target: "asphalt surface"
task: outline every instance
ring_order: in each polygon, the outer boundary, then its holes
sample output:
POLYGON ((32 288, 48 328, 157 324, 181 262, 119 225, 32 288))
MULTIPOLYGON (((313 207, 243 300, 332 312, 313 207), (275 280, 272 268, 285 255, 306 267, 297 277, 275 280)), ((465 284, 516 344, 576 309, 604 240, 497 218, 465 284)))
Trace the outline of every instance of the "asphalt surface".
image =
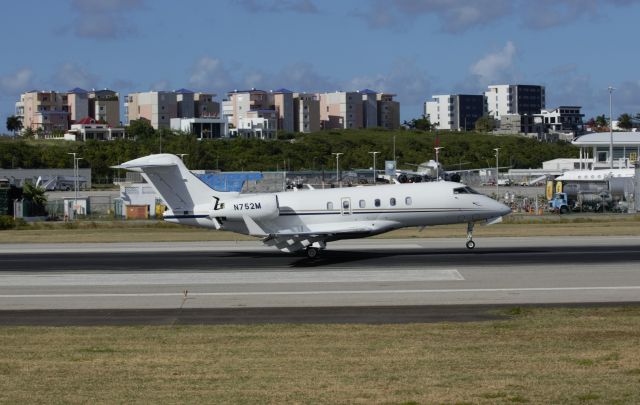
POLYGON ((316 260, 285 254, 252 242, 240 243, 224 242, 156 244, 0 245, 0 324, 81 325, 105 324, 260 323, 298 322, 377 323, 456 321, 497 319, 493 309, 525 305, 571 305, 600 304, 629 305, 640 303, 640 237, 613 238, 481 238, 473 252, 463 248, 464 239, 359 240, 335 243, 316 260))

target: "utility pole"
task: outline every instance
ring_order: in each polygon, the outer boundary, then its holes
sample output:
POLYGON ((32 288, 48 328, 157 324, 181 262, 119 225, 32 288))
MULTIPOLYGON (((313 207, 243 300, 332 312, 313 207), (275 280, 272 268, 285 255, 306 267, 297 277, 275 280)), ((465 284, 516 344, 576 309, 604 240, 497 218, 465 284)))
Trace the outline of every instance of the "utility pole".
POLYGON ((439 151, 443 148, 438 146, 433 149, 435 149, 436 159, 436 181, 439 181, 439 151))
POLYGON ((342 155, 345 153, 333 153, 331 154, 336 156, 336 181, 339 185, 341 188, 341 183, 339 180, 339 159, 340 155, 342 155))
POLYGON ((616 89, 611 86, 608 87, 609 95, 609 107, 610 113, 609 117, 610 117, 609 121, 610 143, 609 152, 610 168, 613 169, 613 142, 612 125, 613 127, 612 118, 612 91, 616 89))
POLYGON ((374 186, 377 182, 376 169, 376 155, 380 153, 381 152, 375 151, 371 151, 373 152, 368 152, 373 155, 373 182, 374 186))
POLYGON ((74 213, 77 205, 78 196, 79 180, 78 181, 79 172, 78 161, 83 159, 79 157, 77 157, 77 152, 73 152, 71 153, 66 153, 73 156, 73 162, 74 184, 74 196, 75 194, 73 207, 74 213))
POLYGON ((499 150, 502 148, 496 148, 492 149, 496 152, 496 199, 499 200, 499 150))

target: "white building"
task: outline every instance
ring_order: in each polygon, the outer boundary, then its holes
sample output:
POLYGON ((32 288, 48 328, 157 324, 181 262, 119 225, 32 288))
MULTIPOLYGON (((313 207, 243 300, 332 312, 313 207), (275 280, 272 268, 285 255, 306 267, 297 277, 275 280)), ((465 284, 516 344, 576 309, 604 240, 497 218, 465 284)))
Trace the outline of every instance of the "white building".
MULTIPOLYGON (((591 133, 583 135, 573 140, 572 144, 580 148, 580 159, 584 162, 593 162, 594 168, 606 168, 610 167, 609 153, 611 140, 609 132, 600 132, 598 133, 591 133)), ((638 161, 640 154, 640 132, 613 132, 613 168, 622 168, 627 167, 630 162, 638 161)))
POLYGON ((107 124, 103 124, 99 123, 94 119, 90 117, 86 117, 71 125, 70 129, 64 133, 64 140, 78 141, 97 140, 111 141, 112 140, 125 138, 125 128, 114 128, 107 124))
POLYGON ((174 130, 197 135, 198 139, 206 139, 225 138, 229 136, 229 131, 228 122, 223 118, 217 118, 207 117, 205 118, 172 118, 170 123, 171 125, 171 129, 174 130))
POLYGON ((238 127, 229 129, 229 135, 233 137, 268 139, 275 139, 277 134, 275 117, 270 118, 262 117, 249 117, 245 118, 237 119, 238 127))
POLYGON ((474 129, 476 120, 485 114, 485 107, 484 96, 480 95, 466 95, 458 94, 456 95, 449 94, 445 95, 434 95, 432 101, 425 102, 425 110, 424 114, 432 124, 435 124, 438 129, 447 130, 470 130, 474 129))
POLYGON ((571 135, 577 135, 585 131, 582 119, 585 115, 580 113, 581 107, 579 106, 561 106, 554 109, 542 109, 540 114, 536 114, 534 117, 534 123, 542 125, 544 132, 549 133, 565 133, 571 135))
POLYGON ((544 86, 534 85, 520 85, 507 84, 503 85, 490 85, 485 93, 488 111, 494 118, 499 119, 503 115, 517 114, 522 115, 528 115, 539 114, 545 106, 546 98, 544 86))

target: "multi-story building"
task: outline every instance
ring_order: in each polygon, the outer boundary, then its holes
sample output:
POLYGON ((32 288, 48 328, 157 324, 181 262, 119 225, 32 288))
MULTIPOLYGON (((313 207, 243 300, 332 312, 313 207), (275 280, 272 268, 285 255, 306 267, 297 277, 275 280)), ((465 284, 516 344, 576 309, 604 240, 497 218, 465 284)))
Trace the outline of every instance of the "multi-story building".
POLYGON ((425 115, 438 129, 449 130, 470 130, 474 129, 476 120, 485 114, 485 105, 484 96, 480 95, 473 95, 457 94, 455 95, 434 95, 432 101, 425 102, 425 115))
POLYGON ((127 124, 134 120, 143 119, 149 121, 153 128, 157 129, 162 128, 170 128, 171 118, 177 118, 178 114, 177 93, 166 91, 150 91, 152 92, 134 93, 128 94, 125 104, 125 112, 127 119, 127 124))
POLYGON ((362 95, 362 105, 363 122, 362 124, 364 128, 373 128, 379 126, 378 121, 378 96, 377 92, 369 89, 363 89, 358 92, 362 95))
POLYGON ((541 110, 545 107, 545 87, 537 85, 513 85, 507 84, 505 85, 490 85, 485 93, 488 111, 496 119, 500 119, 500 116, 513 114, 528 115, 540 114, 541 110))
POLYGON ((294 132, 308 133, 320 131, 320 103, 316 95, 307 93, 293 93, 294 117, 294 132))
POLYGON ((23 129, 30 129, 34 131, 40 130, 50 134, 53 130, 66 131, 69 127, 69 108, 67 102, 67 97, 65 93, 58 93, 54 91, 40 91, 34 90, 21 95, 20 101, 16 102, 16 115, 22 122, 23 129))
MULTIPOLYGON (((197 92, 194 95, 194 112, 196 118, 203 117, 211 117, 216 118, 220 117, 220 104, 212 100, 217 94, 197 92)), ((183 116, 183 118, 188 118, 190 117, 183 116)))
POLYGON ((90 116, 89 111, 89 103, 88 92, 85 90, 77 87, 66 92, 70 123, 72 124, 86 117, 90 116))
POLYGON ((396 94, 380 93, 376 95, 377 103, 377 126, 388 129, 398 129, 400 126, 400 106, 399 102, 393 100, 396 94))
POLYGON ((105 122, 114 127, 120 126, 120 108, 119 95, 117 92, 107 89, 101 90, 93 90, 88 93, 88 104, 89 116, 99 122, 105 122))
POLYGON ((543 109, 540 114, 535 115, 534 120, 536 124, 542 125, 544 132, 551 133, 570 133, 574 135, 577 135, 585 131, 583 121, 584 114, 581 114, 581 106, 560 106, 550 110, 543 109))
POLYGON ((228 127, 228 123, 225 119, 211 116, 209 117, 177 118, 171 118, 171 129, 180 131, 196 135, 200 139, 212 139, 224 137, 227 137, 229 132, 228 127))
POLYGON ((326 129, 338 128, 347 129, 355 129, 363 127, 363 104, 362 95, 357 92, 337 92, 333 93, 322 93, 318 94, 320 102, 320 112, 321 128, 326 129))
POLYGON ((270 97, 272 99, 273 109, 275 109, 277 116, 277 123, 278 129, 288 132, 294 132, 294 111, 293 92, 284 88, 280 88, 271 92, 270 97))
POLYGON ((194 92, 190 90, 182 88, 174 91, 176 95, 177 109, 177 116, 170 118, 187 117, 195 117, 195 107, 194 92))
POLYGON ((260 110, 265 111, 270 110, 276 112, 269 101, 269 93, 262 90, 252 89, 250 90, 235 90, 228 93, 228 99, 223 101, 223 113, 230 123, 230 127, 239 128, 240 120, 247 118, 247 114, 251 111, 255 111, 260 110))

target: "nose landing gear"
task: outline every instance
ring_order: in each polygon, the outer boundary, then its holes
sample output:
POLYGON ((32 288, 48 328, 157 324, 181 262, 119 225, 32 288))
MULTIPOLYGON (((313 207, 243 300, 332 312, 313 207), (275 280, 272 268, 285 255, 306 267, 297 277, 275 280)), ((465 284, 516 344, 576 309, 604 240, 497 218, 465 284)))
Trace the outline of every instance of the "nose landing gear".
POLYGON ((467 238, 466 247, 471 250, 475 247, 475 243, 473 240, 473 233, 474 223, 470 221, 467 225, 467 238))

